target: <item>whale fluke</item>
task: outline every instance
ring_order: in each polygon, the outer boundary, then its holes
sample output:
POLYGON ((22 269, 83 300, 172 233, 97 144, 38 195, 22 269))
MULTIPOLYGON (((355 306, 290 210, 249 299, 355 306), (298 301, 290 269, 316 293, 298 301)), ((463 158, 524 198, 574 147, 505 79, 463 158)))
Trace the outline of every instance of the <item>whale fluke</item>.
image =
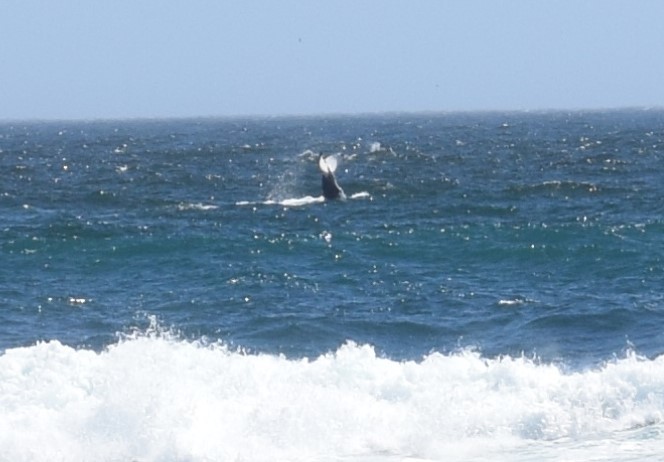
POLYGON ((344 192, 338 184, 334 173, 337 167, 337 158, 334 156, 328 156, 326 157, 320 152, 318 162, 319 168, 322 174, 322 184, 323 196, 327 199, 345 199, 346 197, 344 192))

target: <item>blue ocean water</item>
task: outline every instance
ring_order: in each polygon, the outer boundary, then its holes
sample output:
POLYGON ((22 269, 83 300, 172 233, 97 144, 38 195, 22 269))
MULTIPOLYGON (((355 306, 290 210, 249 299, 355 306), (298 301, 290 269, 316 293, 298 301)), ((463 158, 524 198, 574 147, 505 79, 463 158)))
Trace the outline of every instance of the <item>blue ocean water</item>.
POLYGON ((0 132, 0 459, 5 460, 531 460, 656 460, 664 448, 664 258, 664 113, 658 109, 591 112, 404 114, 353 116, 66 122, 2 122, 0 132), (344 201, 324 201, 316 159, 320 151, 338 157, 337 179, 349 198, 344 201))

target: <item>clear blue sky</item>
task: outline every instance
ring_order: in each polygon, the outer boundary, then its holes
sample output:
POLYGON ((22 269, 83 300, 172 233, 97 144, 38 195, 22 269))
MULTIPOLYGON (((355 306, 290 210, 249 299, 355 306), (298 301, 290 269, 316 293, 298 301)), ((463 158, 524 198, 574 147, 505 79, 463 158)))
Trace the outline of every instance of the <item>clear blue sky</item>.
POLYGON ((401 0, 175 0, 0 0, 0 119, 57 119, 345 113, 412 111, 582 109, 664 105, 664 1, 658 0, 401 0))

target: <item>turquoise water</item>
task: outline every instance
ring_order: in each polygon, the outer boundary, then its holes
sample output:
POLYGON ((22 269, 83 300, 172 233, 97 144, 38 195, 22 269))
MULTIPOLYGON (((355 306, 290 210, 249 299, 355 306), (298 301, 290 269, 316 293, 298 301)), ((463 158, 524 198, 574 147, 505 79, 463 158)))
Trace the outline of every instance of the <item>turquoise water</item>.
POLYGON ((0 435, 0 451, 17 460, 49 460, 60 451, 79 461, 101 453, 99 460, 466 460, 482 457, 519 460, 626 456, 615 447, 631 448, 642 460, 662 449, 664 364, 657 356, 664 350, 664 111, 438 114, 339 117, 68 122, 5 122, 0 125, 0 352, 0 435), (338 156, 337 178, 349 200, 330 202, 322 200, 317 160, 319 151, 338 156))

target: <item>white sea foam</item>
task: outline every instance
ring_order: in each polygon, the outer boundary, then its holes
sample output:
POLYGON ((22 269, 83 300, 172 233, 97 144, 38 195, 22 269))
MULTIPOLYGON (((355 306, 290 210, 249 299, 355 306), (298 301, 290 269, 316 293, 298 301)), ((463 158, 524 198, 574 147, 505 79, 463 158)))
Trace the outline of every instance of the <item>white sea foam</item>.
POLYGON ((180 203, 177 207, 179 211, 197 210, 202 211, 214 210, 218 208, 217 205, 198 203, 180 203))
POLYGON ((322 196, 305 196, 297 198, 289 198, 278 200, 273 199, 269 199, 264 201, 239 201, 235 204, 239 206, 260 205, 277 205, 289 207, 295 207, 325 202, 325 198, 321 195, 322 196))
POLYGON ((369 192, 363 191, 362 192, 354 193, 350 196, 350 199, 371 199, 372 196, 371 196, 369 192))
POLYGON ((302 206, 311 204, 324 202, 325 198, 321 195, 322 196, 306 196, 298 198, 291 198, 283 199, 278 201, 270 200, 264 202, 264 204, 269 205, 280 205, 292 207, 302 206))
POLYGON ((372 153, 380 152, 380 151, 384 150, 384 149, 381 144, 382 143, 376 142, 372 142, 369 146, 369 152, 372 153))
POLYGON ((664 452, 664 358, 648 360, 631 355, 593 370, 567 372, 554 365, 541 364, 522 358, 487 359, 473 351, 430 355, 420 361, 399 362, 377 356, 371 346, 348 343, 336 351, 310 360, 234 352, 221 345, 208 346, 163 335, 134 335, 100 353, 67 347, 56 341, 5 351, 0 357, 0 459, 14 462, 63 460, 72 461, 230 461, 321 460, 325 461, 464 460, 619 460, 625 456, 648 459, 664 452))
MULTIPOLYGON (((308 196, 280 199, 278 200, 274 199, 270 199, 263 201, 239 201, 235 204, 239 206, 258 205, 278 205, 288 207, 297 207, 326 202, 324 196, 312 196, 308 195, 308 196)), ((353 200, 358 199, 371 199, 371 195, 365 191, 352 194, 349 199, 353 200)))

